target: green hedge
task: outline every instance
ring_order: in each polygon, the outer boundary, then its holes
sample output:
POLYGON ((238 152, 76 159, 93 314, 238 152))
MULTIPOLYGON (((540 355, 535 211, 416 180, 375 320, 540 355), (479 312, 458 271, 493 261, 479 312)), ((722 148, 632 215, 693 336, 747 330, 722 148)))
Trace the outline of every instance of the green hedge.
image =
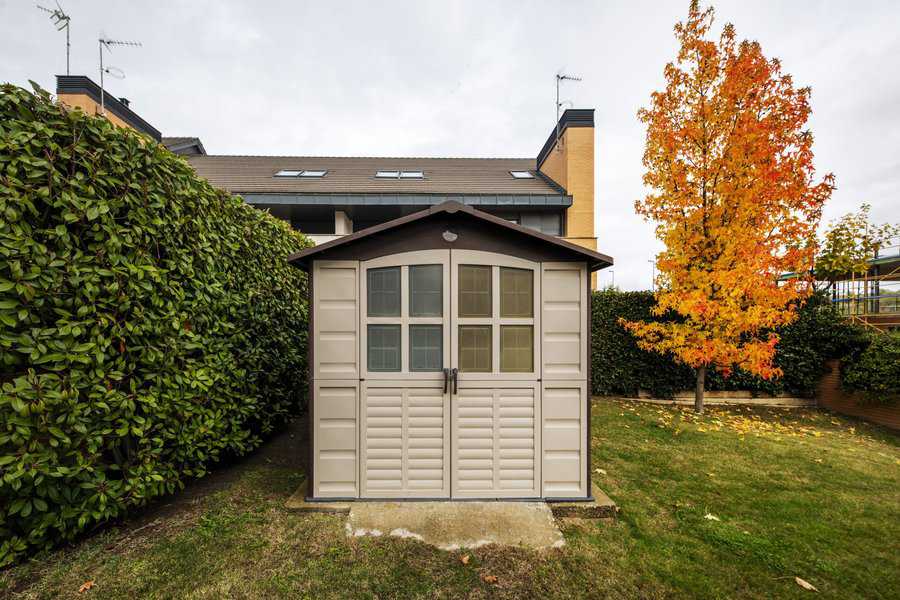
POLYGON ((152 498, 178 489, 186 478, 201 476, 213 462, 250 451, 305 400, 306 319, 306 276, 285 263, 285 257, 310 243, 284 223, 199 180, 186 162, 140 134, 114 127, 105 119, 59 108, 42 89, 32 93, 10 85, 0 87, 0 348, 0 566, 20 555, 67 539, 152 498))
POLYGON ((862 392, 869 401, 875 403, 892 403, 900 399, 900 331, 889 333, 880 333, 872 334, 870 346, 853 356, 842 365, 842 386, 849 390, 862 392))
MULTIPOLYGON (((625 292, 607 290, 594 293, 592 304, 592 392, 597 395, 618 395, 635 396, 641 390, 660 398, 670 398, 677 391, 694 389, 695 375, 692 369, 676 363, 669 357, 641 350, 632 336, 617 323, 620 317, 630 320, 652 320, 651 310, 655 303, 652 292, 625 292)), ((707 373, 706 386, 707 390, 748 390, 756 394, 788 394, 811 397, 819 380, 825 371, 824 360, 844 356, 865 343, 864 333, 857 327, 847 323, 825 297, 816 295, 812 297, 801 310, 797 321, 779 332, 781 336, 775 361, 784 373, 783 378, 767 381, 738 369, 727 378, 717 372, 707 373)))

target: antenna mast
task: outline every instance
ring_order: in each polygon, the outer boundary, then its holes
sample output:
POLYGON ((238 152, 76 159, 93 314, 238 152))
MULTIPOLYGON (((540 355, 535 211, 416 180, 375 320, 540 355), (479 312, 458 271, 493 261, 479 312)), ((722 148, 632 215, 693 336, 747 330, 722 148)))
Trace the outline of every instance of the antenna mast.
POLYGON ((143 46, 140 42, 108 39, 102 37, 98 39, 99 45, 100 75, 101 101, 101 115, 105 115, 105 101, 104 78, 104 73, 109 73, 114 76, 118 74, 124 77, 124 73, 117 69, 114 71, 110 68, 104 68, 103 61, 103 52, 105 47, 110 52, 112 46, 122 46, 139 47, 143 46))
POLYGON ((560 83, 563 81, 571 81, 578 82, 582 81, 582 78, 578 76, 569 75, 558 72, 555 77, 556 79, 556 150, 560 151, 559 141, 560 139, 560 125, 559 127, 560 111, 563 103, 560 100, 560 83))
POLYGON ((50 14, 50 18, 54 26, 60 31, 65 30, 66 34, 66 75, 70 75, 70 18, 62 9, 57 1, 57 9, 51 9, 38 5, 37 8, 50 14))

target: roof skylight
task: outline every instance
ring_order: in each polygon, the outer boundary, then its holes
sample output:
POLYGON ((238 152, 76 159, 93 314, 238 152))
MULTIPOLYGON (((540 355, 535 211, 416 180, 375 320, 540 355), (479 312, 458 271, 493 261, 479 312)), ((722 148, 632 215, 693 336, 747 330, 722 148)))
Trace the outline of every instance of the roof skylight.
POLYGON ((327 170, 297 170, 283 169, 278 171, 273 175, 276 177, 293 177, 314 178, 323 177, 327 174, 327 170))
POLYGON ((412 171, 384 170, 378 170, 375 175, 376 178, 405 179, 424 179, 424 172, 419 170, 412 171))
POLYGON ((534 178, 534 174, 529 171, 510 171, 511 176, 515 179, 530 179, 534 178))

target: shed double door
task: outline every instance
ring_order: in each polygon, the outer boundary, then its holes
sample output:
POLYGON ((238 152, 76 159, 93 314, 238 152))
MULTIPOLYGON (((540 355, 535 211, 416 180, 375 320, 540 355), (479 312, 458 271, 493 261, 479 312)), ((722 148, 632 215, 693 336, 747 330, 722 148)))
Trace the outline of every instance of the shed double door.
POLYGON ((540 264, 505 255, 467 250, 427 250, 383 257, 361 263, 360 288, 360 491, 363 498, 528 498, 541 496, 540 455, 540 264))

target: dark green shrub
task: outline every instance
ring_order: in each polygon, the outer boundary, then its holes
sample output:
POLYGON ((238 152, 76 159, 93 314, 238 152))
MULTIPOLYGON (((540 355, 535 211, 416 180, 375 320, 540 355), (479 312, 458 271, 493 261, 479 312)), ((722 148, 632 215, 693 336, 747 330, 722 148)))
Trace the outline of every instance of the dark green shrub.
POLYGON ((19 555, 69 538, 152 498, 178 489, 186 478, 203 475, 212 462, 252 450, 292 412, 299 410, 305 396, 307 307, 305 275, 285 263, 286 256, 309 243, 285 224, 198 179, 186 162, 142 135, 112 126, 105 119, 59 108, 42 89, 33 94, 9 84, 0 88, 0 476, 0 566, 19 555))
MULTIPOLYGON (((632 336, 617 323, 620 317, 630 320, 649 320, 657 318, 650 314, 655 301, 651 292, 623 292, 608 290, 594 293, 592 305, 592 393, 599 395, 634 395, 644 390, 655 397, 668 398, 678 391, 694 389, 695 377, 692 369, 676 363, 669 357, 641 350, 632 336)), ((815 295, 801 308, 797 321, 779 332, 781 336, 775 362, 785 373, 780 379, 768 381, 738 369, 726 377, 715 371, 706 374, 706 390, 746 390, 758 394, 776 394, 785 393, 809 397, 814 394, 817 383, 825 371, 825 360, 844 356, 860 346, 864 337, 859 327, 847 323, 823 295, 815 295)))
POLYGON ((845 362, 842 369, 842 384, 846 389, 862 392, 871 403, 891 403, 900 398, 900 332, 882 334, 873 334, 869 346, 864 350, 845 362))

